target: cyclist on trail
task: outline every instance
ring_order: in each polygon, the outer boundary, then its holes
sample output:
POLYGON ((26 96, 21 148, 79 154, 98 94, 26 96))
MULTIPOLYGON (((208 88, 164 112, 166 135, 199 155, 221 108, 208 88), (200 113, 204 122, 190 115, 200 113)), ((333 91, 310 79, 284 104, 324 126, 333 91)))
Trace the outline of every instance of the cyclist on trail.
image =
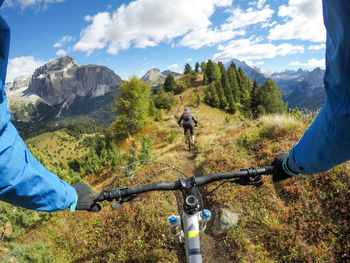
POLYGON ((277 156, 272 164, 274 167, 273 179, 275 182, 289 178, 299 173, 304 174, 320 173, 328 170, 337 165, 350 159, 350 31, 348 28, 350 21, 350 0, 323 0, 323 11, 324 21, 327 31, 326 54, 326 69, 324 77, 324 83, 326 91, 325 102, 321 110, 310 127, 304 134, 298 143, 296 143, 289 153, 282 153, 277 156))
MULTIPOLYGON (((5 21, 0 15, 0 200, 15 205, 34 210, 51 211, 69 208, 73 211, 76 209, 79 210, 100 211, 100 207, 94 201, 98 194, 92 191, 90 187, 82 183, 70 185, 66 182, 60 179, 54 174, 49 171, 35 159, 24 143, 11 121, 11 114, 7 107, 7 98, 4 89, 8 59, 10 35, 10 29, 5 21)), ((4 0, 0 0, 0 8, 3 3, 4 0)))
MULTIPOLYGON (((186 133, 188 129, 190 129, 191 139, 191 143, 194 144, 194 127, 198 126, 197 125, 197 121, 194 116, 190 113, 190 109, 189 108, 185 108, 183 113, 180 118, 178 122, 178 125, 184 129, 184 134, 186 138, 186 133), (181 122, 182 120, 183 124, 181 126, 181 122), (195 125, 192 123, 195 122, 195 125)), ((186 139, 185 137, 185 141, 186 143, 186 139)))

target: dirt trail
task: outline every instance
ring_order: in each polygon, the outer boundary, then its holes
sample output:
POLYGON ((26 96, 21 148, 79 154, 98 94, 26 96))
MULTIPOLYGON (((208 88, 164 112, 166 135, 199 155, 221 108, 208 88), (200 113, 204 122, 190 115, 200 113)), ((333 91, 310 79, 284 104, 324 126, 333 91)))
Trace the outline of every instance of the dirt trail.
MULTIPOLYGON (((201 240, 201 249, 202 253, 203 263, 224 262, 229 262, 222 250, 222 247, 217 245, 216 238, 211 234, 210 227, 211 223, 208 223, 206 231, 202 233, 201 240)), ((189 177, 192 176, 199 176, 201 175, 198 169, 196 169, 195 163, 198 153, 196 147, 190 151, 187 150, 187 145, 182 140, 183 147, 178 148, 179 154, 178 158, 180 162, 179 168, 189 177)), ((169 112, 169 115, 172 115, 176 122, 181 115, 183 110, 187 103, 186 94, 185 96, 181 96, 178 105, 173 108, 176 109, 172 112, 169 112)), ((212 210, 212 221, 214 215, 212 210)), ((201 197, 205 200, 205 195, 201 197)), ((185 262, 183 258, 183 261, 179 260, 179 262, 185 262)), ((207 201, 203 200, 206 205, 207 201)), ((205 207, 208 209, 210 207, 205 207)), ((181 255, 181 253, 178 254, 181 255)))

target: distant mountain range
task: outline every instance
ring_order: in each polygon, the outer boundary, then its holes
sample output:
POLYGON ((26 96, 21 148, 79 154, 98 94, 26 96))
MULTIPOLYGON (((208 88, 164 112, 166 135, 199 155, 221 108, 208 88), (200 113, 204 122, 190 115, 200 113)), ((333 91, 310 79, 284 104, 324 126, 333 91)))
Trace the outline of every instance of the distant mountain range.
POLYGON ((257 68, 249 66, 245 62, 234 59, 230 62, 225 64, 226 68, 233 62, 235 63, 237 68, 241 67, 247 76, 250 77, 252 81, 256 79, 260 85, 268 78, 271 78, 278 86, 282 94, 284 102, 288 102, 288 107, 292 109, 296 107, 302 110, 309 110, 314 111, 320 109, 323 105, 325 94, 323 79, 325 71, 319 68, 317 68, 311 71, 301 69, 297 70, 288 70, 280 72, 266 73, 257 68))
MULTIPOLYGON (((109 68, 102 66, 92 65, 80 66, 73 58, 66 56, 47 63, 35 70, 33 76, 24 76, 16 78, 13 83, 6 83, 5 88, 13 118, 20 121, 48 122, 65 118, 73 118, 81 116, 87 116, 98 124, 102 122, 107 125, 115 119, 115 114, 110 109, 116 95, 116 90, 123 80, 109 68)), ((261 84, 268 78, 275 81, 282 93, 284 101, 288 102, 288 107, 293 108, 297 106, 302 110, 317 110, 322 106, 325 95, 323 81, 324 70, 318 68, 311 71, 300 69, 296 71, 288 70, 269 74, 238 60, 234 60, 224 66, 228 67, 233 61, 237 68, 241 67, 247 76, 261 84)), ((151 68, 141 79, 153 87, 158 87, 162 85, 167 75, 171 73, 177 78, 183 74, 167 70, 162 72, 156 68, 151 68)))
POLYGON ((294 108, 297 106, 299 109, 315 111, 320 109, 324 102, 325 95, 326 95, 324 87, 323 78, 325 71, 320 69, 321 68, 317 68, 312 71, 306 74, 304 78, 297 86, 287 98, 289 108, 294 108))

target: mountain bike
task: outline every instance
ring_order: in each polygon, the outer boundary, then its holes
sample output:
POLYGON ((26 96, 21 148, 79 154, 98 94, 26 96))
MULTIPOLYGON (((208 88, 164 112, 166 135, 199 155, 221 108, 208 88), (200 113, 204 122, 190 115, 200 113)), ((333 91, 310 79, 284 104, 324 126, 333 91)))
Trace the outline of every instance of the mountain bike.
MULTIPOLYGON (((191 151, 191 150, 194 146, 194 144, 191 139, 192 135, 191 134, 190 129, 187 129, 186 131, 185 138, 185 142, 188 146, 188 150, 191 151)), ((183 127, 183 125, 180 125, 180 127, 183 127)), ((193 128, 198 126, 196 125, 193 128)))
POLYGON ((236 172, 232 172, 212 174, 198 177, 188 177, 182 172, 176 168, 167 164, 155 161, 147 160, 136 162, 127 166, 115 177, 107 190, 102 191, 99 197, 96 201, 100 202, 106 200, 111 202, 116 201, 117 203, 112 204, 112 209, 117 209, 124 203, 130 201, 140 194, 152 191, 180 191, 182 198, 182 207, 178 206, 179 215, 173 215, 169 216, 167 221, 171 228, 171 232, 179 238, 179 242, 184 245, 186 258, 186 262, 193 263, 201 263, 202 259, 201 248, 200 244, 201 234, 205 229, 206 223, 210 219, 211 215, 210 211, 203 208, 203 201, 199 192, 198 187, 218 181, 223 181, 222 184, 228 182, 236 183, 242 185, 253 185, 258 187, 262 185, 261 179, 261 175, 268 174, 272 174, 273 167, 269 166, 260 168, 253 167, 242 169, 236 172), (136 163, 151 162, 166 166, 154 172, 130 188, 126 187, 111 188, 120 174, 136 163), (138 186, 147 180, 152 176, 167 170, 172 170, 185 177, 175 181, 160 182, 148 184, 138 186))

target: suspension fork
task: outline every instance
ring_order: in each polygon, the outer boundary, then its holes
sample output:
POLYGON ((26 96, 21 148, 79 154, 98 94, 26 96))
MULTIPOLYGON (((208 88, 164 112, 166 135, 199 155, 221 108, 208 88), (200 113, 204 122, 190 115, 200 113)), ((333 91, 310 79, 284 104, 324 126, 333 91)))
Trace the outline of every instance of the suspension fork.
POLYGON ((201 232, 205 230, 206 222, 210 219, 211 215, 210 211, 205 209, 206 210, 199 211, 199 203, 197 191, 196 186, 195 178, 190 178, 186 179, 180 179, 179 181, 181 185, 181 191, 183 195, 184 202, 183 207, 183 213, 181 217, 173 215, 168 218, 168 223, 173 229, 181 227, 179 232, 173 234, 179 236, 179 240, 184 239, 186 256, 187 262, 192 263, 201 263, 202 259, 200 243, 200 238, 201 232), (202 223, 202 227, 200 227, 200 223, 202 223))

